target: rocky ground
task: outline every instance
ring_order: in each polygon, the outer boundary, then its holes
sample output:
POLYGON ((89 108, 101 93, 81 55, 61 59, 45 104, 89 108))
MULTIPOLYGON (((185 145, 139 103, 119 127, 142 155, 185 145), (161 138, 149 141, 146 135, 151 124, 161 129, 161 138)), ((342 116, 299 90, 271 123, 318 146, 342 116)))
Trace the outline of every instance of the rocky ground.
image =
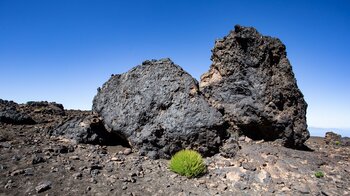
POLYGON ((30 114, 35 121, 41 119, 40 123, 29 125, 0 124, 0 195, 293 195, 307 194, 312 195, 350 195, 350 147, 337 142, 326 144, 323 138, 312 137, 305 143, 310 150, 296 150, 283 147, 277 142, 254 141, 246 137, 242 137, 238 140, 241 148, 233 159, 227 159, 218 154, 212 157, 204 158, 209 170, 206 174, 198 178, 188 179, 171 172, 168 168, 168 160, 161 159, 153 160, 133 152, 130 148, 115 144, 110 146, 87 144, 81 144, 60 136, 50 136, 49 130, 74 116, 83 116, 90 112, 72 111, 65 111, 65 115, 47 112, 38 111, 34 114, 30 114), (318 171, 322 171, 325 177, 317 178, 314 174, 318 171))

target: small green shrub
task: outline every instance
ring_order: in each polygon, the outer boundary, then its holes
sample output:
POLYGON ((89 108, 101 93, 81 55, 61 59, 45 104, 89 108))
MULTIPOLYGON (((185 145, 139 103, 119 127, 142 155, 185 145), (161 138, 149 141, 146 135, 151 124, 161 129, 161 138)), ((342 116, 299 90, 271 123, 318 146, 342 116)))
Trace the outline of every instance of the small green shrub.
POLYGON ((340 145, 342 143, 339 141, 335 141, 335 145, 340 145))
POLYGON ((320 178, 324 177, 324 175, 322 171, 317 171, 316 173, 315 171, 315 176, 316 178, 320 178))
POLYGON ((195 177, 206 172, 206 167, 202 157, 199 153, 193 150, 182 150, 178 152, 170 159, 169 169, 174 172, 184 176, 189 177, 187 178, 195 177))

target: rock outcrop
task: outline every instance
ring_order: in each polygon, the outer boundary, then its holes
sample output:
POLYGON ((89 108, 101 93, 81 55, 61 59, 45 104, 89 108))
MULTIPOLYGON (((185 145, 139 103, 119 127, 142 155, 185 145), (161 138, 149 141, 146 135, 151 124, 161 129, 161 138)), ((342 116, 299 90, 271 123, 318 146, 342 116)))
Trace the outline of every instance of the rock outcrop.
POLYGON ((341 135, 337 134, 333 132, 327 132, 326 131, 324 140, 326 144, 336 144, 334 143, 339 142, 340 144, 341 139, 341 135))
POLYGON ((241 133, 253 139, 261 139, 270 140, 281 139, 286 146, 301 146, 309 137, 306 121, 306 114, 307 104, 304 100, 303 95, 299 89, 290 64, 287 58, 286 49, 284 44, 279 39, 261 35, 257 30, 251 27, 242 27, 237 25, 227 36, 220 40, 216 41, 212 56, 212 64, 209 71, 201 77, 200 85, 200 89, 212 106, 216 107, 224 116, 225 120, 230 123, 230 131, 233 133, 241 133))
POLYGON ((32 112, 37 113, 47 114, 54 115, 65 115, 65 113, 63 105, 55 102, 39 101, 31 101, 26 104, 30 108, 32 112))
POLYGON ((66 138, 74 140, 78 143, 95 144, 105 145, 116 144, 121 142, 116 135, 111 133, 106 130, 100 117, 93 114, 81 117, 77 116, 71 119, 60 125, 56 128, 52 130, 51 135, 56 136, 62 136, 66 138))
POLYGON ((35 124, 35 121, 28 115, 25 112, 21 111, 20 106, 16 103, 12 101, 8 101, 0 99, 0 123, 15 124, 35 124))
POLYGON ((129 141, 131 147, 139 151, 140 155, 146 155, 152 158, 170 158, 171 155, 179 150, 187 147, 197 150, 204 155, 212 155, 218 152, 220 146, 224 135, 226 126, 221 115, 216 109, 211 107, 205 99, 200 93, 198 87, 198 82, 187 73, 180 67, 176 65, 169 59, 162 59, 158 61, 154 60, 145 62, 126 73, 119 75, 113 75, 99 90, 93 101, 93 111, 98 113, 102 117, 107 129, 123 136, 129 141))

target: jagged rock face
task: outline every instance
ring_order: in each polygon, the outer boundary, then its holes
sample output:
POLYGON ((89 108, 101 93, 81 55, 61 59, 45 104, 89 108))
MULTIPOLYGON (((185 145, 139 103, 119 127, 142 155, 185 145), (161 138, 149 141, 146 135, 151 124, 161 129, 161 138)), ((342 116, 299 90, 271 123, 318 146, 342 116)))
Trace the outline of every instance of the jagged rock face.
POLYGON ((222 115, 215 109, 211 107, 205 99, 199 92, 197 81, 193 78, 180 67, 176 65, 169 59, 162 59, 158 61, 154 60, 145 62, 126 73, 119 75, 113 75, 103 86, 95 97, 93 103, 93 111, 97 112, 103 119, 107 129, 122 135, 129 141, 131 147, 139 151, 140 154, 148 156, 152 158, 169 158, 172 154, 181 149, 187 147, 195 149, 205 155, 211 155, 217 153, 221 142, 221 137, 225 132, 225 125, 223 122, 222 115))
POLYGON ((14 124, 35 124, 35 121, 28 115, 22 111, 20 110, 20 106, 16 103, 12 101, 8 101, 0 99, 0 121, 1 123, 14 124))
POLYGON ((306 114, 307 104, 304 100, 303 95, 298 88, 291 66, 286 56, 286 49, 279 39, 261 35, 254 28, 248 27, 243 27, 236 25, 234 31, 222 39, 216 41, 212 56, 212 64, 209 71, 201 77, 200 86, 201 91, 213 106, 217 108, 224 116, 225 120, 230 123, 230 131, 235 133, 240 132, 254 139, 261 139, 270 140, 281 139, 286 146, 301 146, 309 137, 306 121, 306 114))

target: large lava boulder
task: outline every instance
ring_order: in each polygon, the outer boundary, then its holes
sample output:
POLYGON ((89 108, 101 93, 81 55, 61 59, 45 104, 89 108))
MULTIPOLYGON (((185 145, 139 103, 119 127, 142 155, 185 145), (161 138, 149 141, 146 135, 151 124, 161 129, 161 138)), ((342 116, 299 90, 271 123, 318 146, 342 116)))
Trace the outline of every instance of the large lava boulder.
POLYGON ((142 155, 146 155, 152 158, 168 158, 174 153, 181 149, 186 148, 196 149, 204 155, 211 155, 217 153, 221 144, 221 140, 225 132, 225 124, 221 114, 216 109, 211 107, 199 91, 198 82, 187 73, 180 67, 176 65, 169 59, 162 59, 158 61, 154 60, 145 62, 126 73, 119 75, 113 75, 103 86, 95 97, 93 103, 93 111, 98 113, 102 117, 107 129, 125 137, 133 148, 138 151, 142 155))
POLYGON ((307 104, 304 100, 303 95, 298 88, 289 60, 287 59, 285 46, 279 39, 261 35, 257 30, 251 27, 244 27, 236 25, 234 30, 221 40, 217 40, 212 51, 212 64, 209 71, 201 77, 200 88, 201 91, 213 106, 217 108, 224 116, 225 120, 230 123, 230 131, 234 133, 242 133, 253 139, 261 139, 270 140, 281 139, 286 146, 301 146, 309 137, 306 121, 306 114, 307 104))

